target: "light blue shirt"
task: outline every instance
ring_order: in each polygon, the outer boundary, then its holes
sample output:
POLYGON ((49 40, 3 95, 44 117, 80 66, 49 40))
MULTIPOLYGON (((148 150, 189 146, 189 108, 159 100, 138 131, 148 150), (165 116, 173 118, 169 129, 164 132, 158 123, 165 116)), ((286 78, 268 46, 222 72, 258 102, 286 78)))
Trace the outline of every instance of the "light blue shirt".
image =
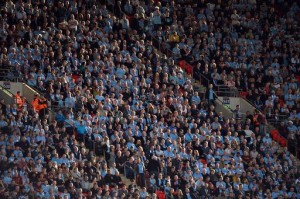
POLYGON ((213 94, 214 96, 214 92, 211 88, 209 91, 209 100, 213 100, 214 98, 213 94))
POLYGON ((78 134, 83 135, 87 133, 87 130, 85 125, 79 125, 77 128, 77 130, 78 134))
POLYGON ((226 184, 223 180, 222 182, 218 181, 216 182, 216 186, 218 189, 221 184, 224 189, 226 186, 226 184))
POLYGON ((144 163, 142 162, 141 161, 138 165, 138 169, 139 173, 144 173, 144 163))
POLYGON ((191 142, 193 139, 193 134, 191 133, 186 133, 184 136, 186 142, 191 142))
POLYGON ((192 96, 191 100, 193 103, 193 100, 195 104, 198 105, 201 101, 200 97, 198 96, 192 96))
POLYGON ((130 142, 127 143, 127 148, 130 149, 131 149, 132 146, 134 150, 137 150, 137 148, 134 143, 130 142))
POLYGON ((75 106, 75 98, 73 97, 67 97, 65 100, 65 106, 69 108, 74 108, 75 106))
POLYGON ((171 157, 171 158, 175 157, 174 153, 171 151, 166 151, 168 150, 164 151, 165 158, 166 157, 171 157))
POLYGON ((193 176, 195 179, 196 180, 197 180, 202 177, 203 177, 201 173, 194 173, 193 176))
POLYGON ((156 186, 156 179, 154 178, 150 178, 150 186, 156 186))

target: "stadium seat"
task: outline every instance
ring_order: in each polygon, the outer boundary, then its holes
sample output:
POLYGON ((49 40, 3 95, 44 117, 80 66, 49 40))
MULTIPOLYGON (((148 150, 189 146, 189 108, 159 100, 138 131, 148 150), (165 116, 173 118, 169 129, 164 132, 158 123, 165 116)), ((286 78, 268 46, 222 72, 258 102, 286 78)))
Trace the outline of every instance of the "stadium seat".
POLYGON ((281 135, 279 139, 279 143, 282 147, 286 147, 287 146, 287 142, 285 138, 282 136, 281 135))
POLYGON ((207 161, 205 159, 201 159, 201 161, 203 164, 207 164, 207 161))
POLYGON ((280 137, 280 135, 279 134, 275 134, 273 138, 273 141, 274 139, 277 143, 279 141, 280 137))
POLYGON ((72 77, 72 78, 76 83, 77 81, 78 80, 80 76, 78 75, 73 74, 72 77))
POLYGON ((193 72, 193 67, 190 65, 186 63, 185 66, 185 70, 187 74, 191 75, 193 72))
POLYGON ((279 134, 279 131, 275 129, 274 129, 270 131, 270 134, 272 138, 277 134, 279 134))
POLYGON ((279 99, 280 106, 281 106, 282 108, 285 103, 285 101, 283 99, 279 99))
POLYGON ((246 98, 248 94, 246 91, 242 91, 241 93, 240 91, 240 95, 242 98, 246 98))
POLYGON ((156 194, 158 199, 166 199, 166 196, 164 192, 162 191, 158 191, 157 189, 156 194))
POLYGON ((185 61, 184 60, 180 60, 179 63, 178 63, 180 68, 185 69, 185 61))

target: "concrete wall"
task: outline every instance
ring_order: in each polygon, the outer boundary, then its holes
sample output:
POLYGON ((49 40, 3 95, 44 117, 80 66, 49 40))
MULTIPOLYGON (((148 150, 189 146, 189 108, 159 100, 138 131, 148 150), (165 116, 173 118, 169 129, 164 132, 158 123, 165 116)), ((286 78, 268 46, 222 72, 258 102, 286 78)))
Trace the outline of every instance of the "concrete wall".
POLYGON ((0 87, 0 97, 2 100, 3 98, 6 104, 11 104, 15 102, 15 99, 13 95, 7 90, 2 87, 0 87))
MULTIPOLYGON (((32 102, 35 94, 38 94, 35 90, 28 86, 27 84, 19 82, 9 82, 11 87, 6 89, 14 95, 18 92, 16 91, 20 91, 22 97, 23 95, 27 100, 28 102, 32 102)), ((6 82, 2 81, 0 81, 0 85, 3 86, 5 86, 6 82)))
MULTIPOLYGON (((22 96, 23 94, 23 83, 17 82, 9 82, 10 84, 10 88, 7 88, 8 92, 9 91, 14 95, 18 92, 16 91, 20 91, 22 96)), ((0 85, 5 87, 5 81, 0 81, 0 85)))
POLYGON ((221 102, 223 101, 220 101, 216 100, 215 103, 216 104, 215 109, 217 113, 222 112, 224 116, 226 119, 231 118, 232 118, 233 114, 231 110, 225 105, 224 106, 221 102))
MULTIPOLYGON (((26 98, 27 102, 31 103, 33 101, 34 97, 35 94, 39 95, 39 93, 37 92, 29 86, 27 84, 18 82, 8 82, 9 88, 5 89, 2 87, 1 86, 5 85, 5 83, 7 87, 7 82, 1 81, 0 80, 0 99, 4 99, 6 103, 11 103, 9 104, 15 103, 15 99, 14 95, 18 92, 16 91, 20 91, 22 97, 23 96, 26 98)), ((55 115, 55 113, 53 111, 49 110, 50 116, 50 121, 55 115)), ((50 107, 50 105, 47 106, 50 107)))
MULTIPOLYGON (((228 97, 230 101, 229 105, 228 103, 227 105, 233 110, 235 109, 236 105, 241 105, 240 100, 240 98, 238 97, 228 97)), ((218 98, 222 103, 224 98, 223 96, 218 96, 218 98)))
POLYGON ((252 114, 256 108, 249 103, 245 99, 241 98, 240 99, 240 104, 241 110, 243 113, 247 113, 245 112, 250 111, 252 114))
POLYGON ((26 99, 29 101, 27 102, 32 102, 34 98, 35 93, 36 94, 38 94, 38 93, 26 84, 22 83, 23 96, 27 98, 26 99))
POLYGON ((246 114, 247 111, 251 111, 249 112, 253 113, 255 109, 255 107, 254 107, 244 99, 239 97, 229 97, 229 99, 230 103, 225 105, 225 104, 220 103, 223 102, 224 97, 220 96, 218 97, 221 102, 218 102, 219 105, 223 106, 228 109, 226 106, 230 107, 230 109, 235 110, 237 104, 238 105, 240 106, 240 110, 243 115, 246 114))

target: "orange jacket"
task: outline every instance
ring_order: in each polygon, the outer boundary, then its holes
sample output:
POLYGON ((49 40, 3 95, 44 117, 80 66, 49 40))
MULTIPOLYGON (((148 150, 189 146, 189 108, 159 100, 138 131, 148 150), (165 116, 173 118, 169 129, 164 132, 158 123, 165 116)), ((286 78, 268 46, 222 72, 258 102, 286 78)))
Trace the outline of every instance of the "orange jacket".
POLYGON ((22 97, 21 100, 19 104, 17 104, 18 106, 18 111, 21 111, 24 107, 26 102, 22 97))
POLYGON ((38 110, 40 110, 46 108, 47 108, 47 104, 39 104, 38 110))
POLYGON ((33 106, 34 110, 37 110, 38 112, 39 108, 39 100, 40 99, 36 98, 32 101, 31 105, 33 106))
POLYGON ((24 103, 23 102, 23 101, 20 95, 18 94, 16 94, 15 97, 16 97, 16 101, 17 105, 24 103))

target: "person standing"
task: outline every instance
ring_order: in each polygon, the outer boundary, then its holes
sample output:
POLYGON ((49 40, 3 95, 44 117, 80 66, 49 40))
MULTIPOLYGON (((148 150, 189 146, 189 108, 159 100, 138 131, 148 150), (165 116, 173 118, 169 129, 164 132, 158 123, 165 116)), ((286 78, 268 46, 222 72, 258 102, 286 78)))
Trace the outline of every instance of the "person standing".
POLYGON ((216 97, 217 97, 213 88, 213 84, 209 84, 208 88, 206 92, 206 96, 208 100, 209 105, 213 104, 214 105, 215 105, 215 101, 216 97))
POLYGON ((138 160, 137 168, 138 172, 138 178, 139 178, 138 182, 140 187, 144 187, 145 185, 145 165, 143 161, 142 161, 140 157, 138 160))

